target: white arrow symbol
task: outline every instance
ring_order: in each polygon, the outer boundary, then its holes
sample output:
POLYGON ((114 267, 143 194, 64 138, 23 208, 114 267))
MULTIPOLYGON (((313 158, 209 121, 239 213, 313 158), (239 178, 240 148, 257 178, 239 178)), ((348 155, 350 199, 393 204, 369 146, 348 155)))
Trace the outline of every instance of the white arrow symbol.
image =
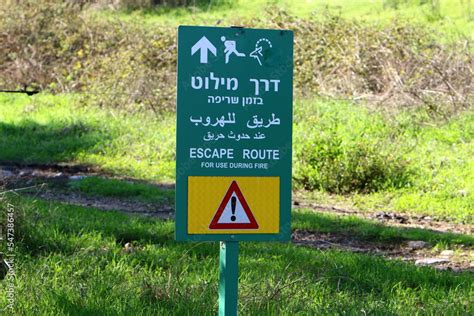
POLYGON ((210 51, 215 57, 216 55, 216 48, 204 35, 193 47, 192 45, 191 54, 192 55, 194 55, 199 49, 200 51, 200 63, 207 63, 208 61, 208 51, 210 51))

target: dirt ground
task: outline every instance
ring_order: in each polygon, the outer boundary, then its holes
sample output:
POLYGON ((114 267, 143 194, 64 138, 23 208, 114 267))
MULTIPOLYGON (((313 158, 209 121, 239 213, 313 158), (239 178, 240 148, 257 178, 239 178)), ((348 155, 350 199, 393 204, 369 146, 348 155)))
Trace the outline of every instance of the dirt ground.
MULTIPOLYGON (((147 203, 118 198, 106 197, 94 197, 63 189, 69 181, 73 181, 92 176, 110 176, 91 167, 65 164, 58 165, 0 166, 0 187, 7 191, 14 191, 46 200, 55 201, 105 210, 116 210, 131 214, 137 214, 165 219, 170 219, 174 217, 174 205, 147 203)), ((439 270, 464 271, 474 272, 474 248, 461 245, 455 249, 437 250, 426 242, 413 240, 413 241, 386 243, 364 241, 352 236, 341 233, 324 233, 313 231, 307 231, 296 229, 292 235, 292 242, 297 245, 315 248, 323 251, 327 249, 334 249, 382 256, 389 259, 398 259, 411 262, 417 265, 427 265, 439 270)), ((427 229, 436 232, 447 233, 473 234, 474 229, 473 225, 440 220, 426 216, 418 216, 380 211, 369 213, 353 209, 320 204, 316 201, 307 198, 301 193, 296 193, 293 198, 293 205, 295 209, 309 209, 317 213, 332 214, 339 216, 355 216, 374 221, 386 226, 427 229)), ((174 185, 152 184, 165 189, 173 189, 174 185)))

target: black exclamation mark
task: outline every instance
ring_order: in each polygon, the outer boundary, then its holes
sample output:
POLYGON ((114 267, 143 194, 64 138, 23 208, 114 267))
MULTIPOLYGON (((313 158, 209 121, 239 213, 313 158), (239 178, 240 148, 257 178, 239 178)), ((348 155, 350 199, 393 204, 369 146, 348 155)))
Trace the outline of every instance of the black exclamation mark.
POLYGON ((235 213, 236 205, 236 198, 237 197, 233 196, 231 198, 231 208, 233 216, 232 214, 231 219, 231 221, 235 221, 236 219, 235 213))

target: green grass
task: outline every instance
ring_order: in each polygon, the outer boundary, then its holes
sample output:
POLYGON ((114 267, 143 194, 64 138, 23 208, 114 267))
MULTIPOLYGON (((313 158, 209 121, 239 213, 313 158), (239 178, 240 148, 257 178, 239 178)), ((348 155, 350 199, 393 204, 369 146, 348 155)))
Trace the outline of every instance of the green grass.
POLYGON ((130 181, 115 179, 109 179, 98 177, 88 177, 80 180, 69 181, 69 188, 80 193, 91 196, 98 196, 113 197, 125 199, 130 199, 147 202, 171 205, 174 204, 174 190, 160 188, 156 186, 145 183, 130 182, 130 181))
MULTIPOLYGON (((190 312, 201 315, 215 314, 217 310, 218 260, 218 243, 178 243, 173 240, 173 222, 155 220, 86 208, 10 196, 16 215, 16 274, 15 285, 17 314, 49 315, 53 314, 96 315, 186 315, 190 312), (133 252, 125 252, 123 245, 129 241, 133 246, 133 252)), ((473 274, 442 272, 397 261, 390 261, 377 257, 332 250, 322 251, 292 245, 288 243, 242 243, 240 256, 239 313, 256 315, 325 314, 436 314, 441 310, 446 314, 469 314, 474 312, 471 298, 474 282, 473 274)), ((354 229, 357 223, 330 222, 336 218, 326 217, 322 218, 309 213, 295 213, 294 227, 318 230, 322 227, 346 227, 353 234, 369 229, 354 229)), ((472 242, 472 237, 447 235, 448 242, 472 242)), ((4 306, 6 297, 3 286, 0 290, 0 305, 4 306)))
POLYGON ((219 20, 222 26, 235 22, 242 18, 250 19, 267 16, 276 11, 272 8, 276 7, 300 18, 307 18, 312 15, 319 16, 327 13, 340 15, 345 18, 363 19, 369 22, 385 23, 393 19, 403 20, 432 27, 444 33, 447 39, 454 40, 465 37, 474 38, 474 2, 469 6, 469 0, 440 0, 439 11, 431 6, 429 1, 421 6, 419 0, 398 1, 394 0, 384 1, 388 4, 399 2, 399 6, 389 5, 383 5, 383 0, 359 0, 355 1, 347 0, 327 0, 297 1, 283 0, 279 1, 259 0, 241 0, 232 2, 212 1, 210 6, 204 6, 185 8, 178 8, 160 7, 154 10, 106 12, 105 14, 112 17, 118 16, 120 19, 128 21, 139 20, 143 23, 148 23, 152 25, 160 25, 175 26, 183 24, 215 25, 219 20))
MULTIPOLYGON (((334 182, 335 187, 343 184, 353 189, 362 188, 373 179, 377 181, 373 191, 335 195, 339 201, 369 211, 384 209, 416 214, 424 214, 472 223, 474 219, 474 145, 474 113, 464 112, 446 122, 429 118, 424 111, 405 111, 387 116, 347 102, 315 99, 295 102, 294 142, 295 157, 300 152, 314 151, 315 156, 306 162, 300 159, 294 159, 294 175, 297 179, 303 167, 316 161, 323 164, 323 174, 310 175, 323 180, 328 179, 334 182), (359 178, 358 187, 338 176, 345 175, 359 178), (402 170, 393 173, 393 164, 401 164, 402 170), (312 147, 313 140, 320 148, 312 147), (360 148, 366 148, 366 152, 361 153, 360 148)), ((31 97, 0 94, 0 163, 46 163, 71 162, 94 165, 120 177, 130 177, 140 180, 174 182, 175 119, 172 114, 157 117, 148 113, 129 114, 92 107, 78 107, 75 97, 44 95, 31 97)), ((108 183, 94 177, 78 184, 79 189, 87 193, 100 192, 118 196, 132 193, 142 197, 153 196, 156 192, 137 185, 115 187, 115 183, 108 183)), ((315 198, 324 202, 335 198, 316 187, 315 198)))

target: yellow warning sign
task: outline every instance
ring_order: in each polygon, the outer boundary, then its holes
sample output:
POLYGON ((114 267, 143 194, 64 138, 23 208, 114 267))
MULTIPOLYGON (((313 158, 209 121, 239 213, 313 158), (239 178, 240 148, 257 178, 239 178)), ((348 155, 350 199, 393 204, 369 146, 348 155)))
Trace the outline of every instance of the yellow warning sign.
POLYGON ((280 193, 280 177, 223 177, 189 176, 188 181, 188 234, 221 234, 225 233, 238 234, 268 234, 279 233, 280 193))

